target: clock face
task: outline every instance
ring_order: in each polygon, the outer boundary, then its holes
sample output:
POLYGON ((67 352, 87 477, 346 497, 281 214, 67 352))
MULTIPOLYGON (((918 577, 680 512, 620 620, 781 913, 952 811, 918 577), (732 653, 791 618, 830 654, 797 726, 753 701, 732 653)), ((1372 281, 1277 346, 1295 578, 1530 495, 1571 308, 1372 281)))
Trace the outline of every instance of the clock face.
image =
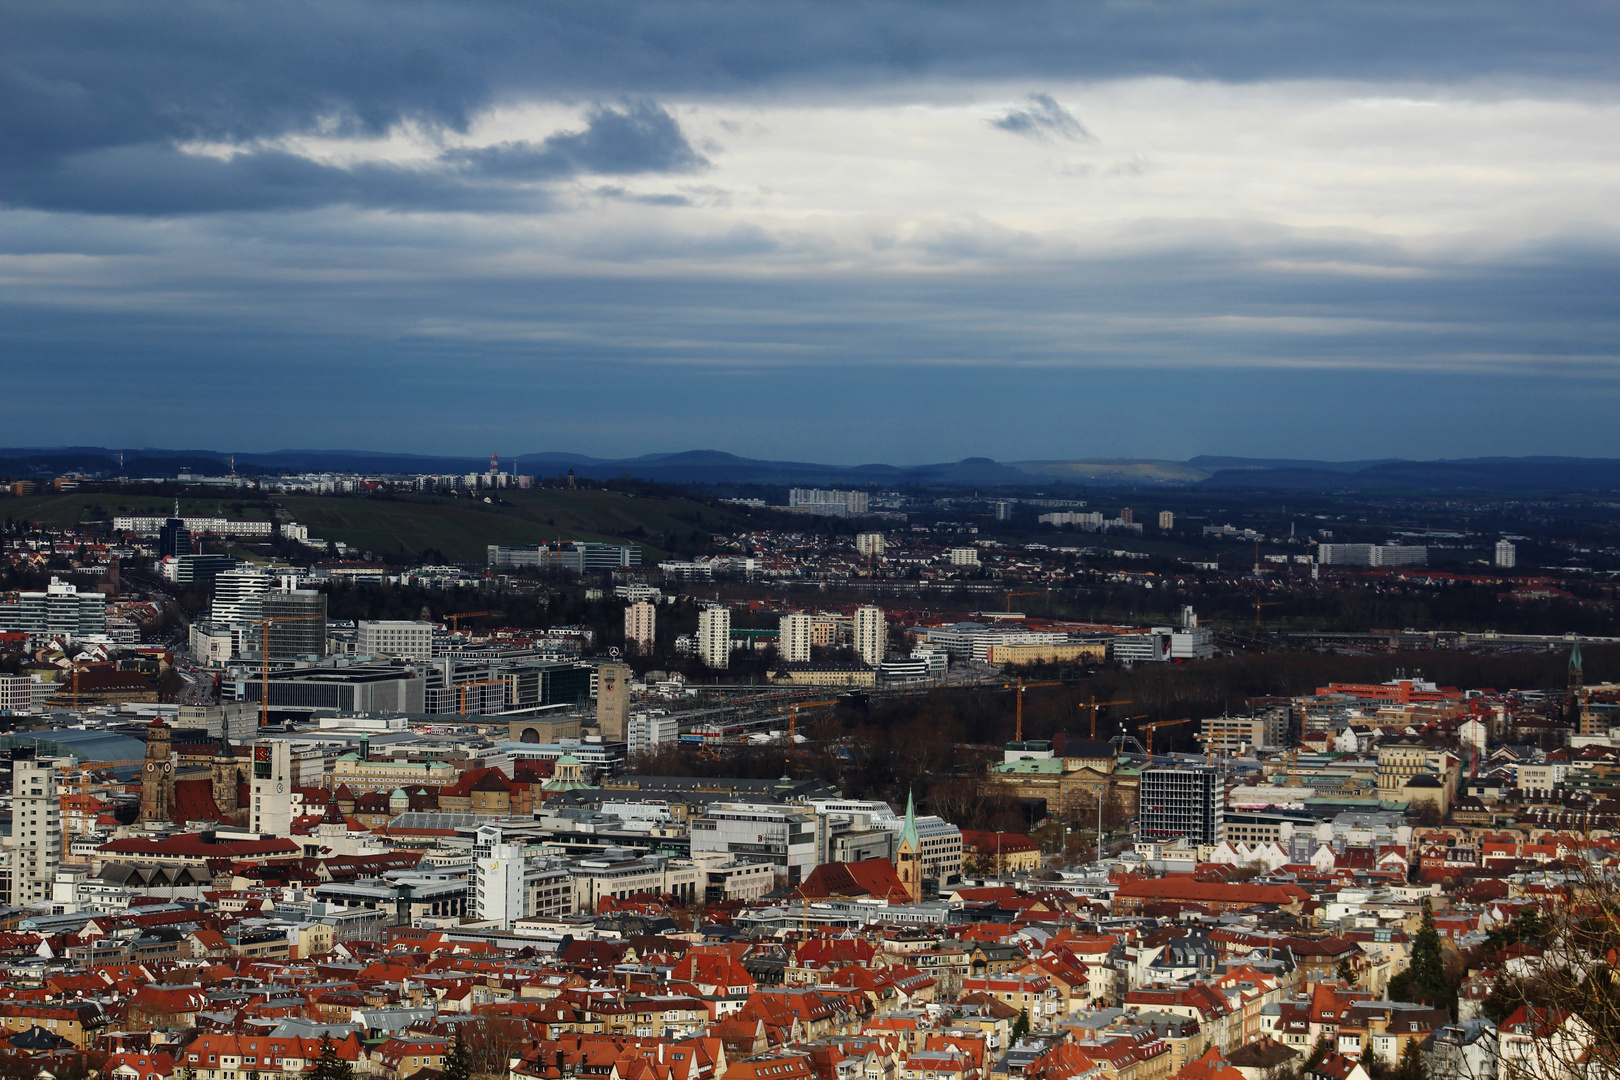
POLYGON ((156 771, 156 767, 155 763, 147 763, 146 770, 150 773, 156 771))

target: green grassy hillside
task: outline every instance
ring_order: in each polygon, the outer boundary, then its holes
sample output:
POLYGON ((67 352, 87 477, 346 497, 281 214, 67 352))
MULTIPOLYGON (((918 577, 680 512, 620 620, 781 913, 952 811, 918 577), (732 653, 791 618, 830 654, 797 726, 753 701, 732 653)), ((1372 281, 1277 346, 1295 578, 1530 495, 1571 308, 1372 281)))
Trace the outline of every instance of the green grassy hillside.
MULTIPOLYGON (((544 489, 503 491, 491 504, 476 498, 407 495, 391 498, 332 496, 273 496, 268 499, 182 498, 181 513, 263 519, 277 506, 322 539, 344 542, 360 550, 412 554, 435 548, 451 560, 482 562, 488 544, 525 545, 557 540, 632 540, 644 547, 644 559, 667 554, 665 536, 685 538, 692 532, 741 528, 749 520, 742 513, 719 510, 688 498, 636 496, 613 491, 544 489)), ((58 526, 109 519, 117 513, 172 512, 173 500, 111 491, 94 491, 0 499, 0 511, 10 517, 58 526)))

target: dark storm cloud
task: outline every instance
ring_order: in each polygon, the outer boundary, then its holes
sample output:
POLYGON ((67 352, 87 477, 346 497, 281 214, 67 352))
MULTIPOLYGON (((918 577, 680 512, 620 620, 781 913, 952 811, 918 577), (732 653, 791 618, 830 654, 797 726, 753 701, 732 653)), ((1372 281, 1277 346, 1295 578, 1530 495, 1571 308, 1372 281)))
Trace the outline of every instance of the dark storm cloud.
POLYGON ((560 180, 583 173, 610 175, 694 171, 708 164, 688 143, 674 118, 650 101, 592 109, 584 130, 553 135, 540 143, 503 143, 493 147, 445 152, 433 166, 411 167, 371 163, 342 169, 279 150, 251 150, 226 158, 186 153, 169 144, 151 142, 81 151, 53 160, 18 161, 0 172, 6 202, 41 209, 115 214, 160 215, 240 210, 305 209, 334 204, 404 209, 467 210, 545 209, 544 193, 512 187, 509 182, 560 180))
POLYGON ((441 159, 468 166, 484 175, 520 179, 551 179, 583 173, 626 175, 653 172, 690 172, 706 166, 708 161, 692 149, 674 118, 652 102, 642 101, 619 108, 597 107, 590 112, 585 130, 555 134, 540 142, 508 142, 485 148, 447 152, 441 159))
MULTIPOLYGON (((1540 4, 1450 0, 1421 4, 1364 2, 1132 3, 840 4, 724 2, 402 3, 103 4, 0 3, 0 200, 14 205, 138 213, 326 204, 503 208, 516 198, 506 187, 403 170, 336 170, 261 151, 216 164, 174 154, 174 145, 198 140, 242 145, 315 131, 368 137, 408 121, 431 131, 464 132, 475 117, 499 102, 529 99, 584 100, 812 89, 838 92, 915 79, 1090 78, 1155 75, 1236 80, 1321 77, 1441 81, 1496 76, 1607 81, 1615 75, 1620 8, 1597 0, 1560 5, 1555 18, 1540 4)), ((481 178, 557 176, 567 169, 633 172, 658 166, 684 171, 700 163, 677 129, 638 107, 606 113, 577 135, 490 150, 478 164, 481 178)), ((1037 108, 1023 130, 1046 130, 1037 108)))
POLYGON ((1028 96, 1029 106, 1008 111, 1005 115, 990 121, 992 126, 1011 133, 1041 138, 1056 136, 1073 141, 1091 139, 1091 133, 1068 111, 1047 94, 1033 93, 1028 96))

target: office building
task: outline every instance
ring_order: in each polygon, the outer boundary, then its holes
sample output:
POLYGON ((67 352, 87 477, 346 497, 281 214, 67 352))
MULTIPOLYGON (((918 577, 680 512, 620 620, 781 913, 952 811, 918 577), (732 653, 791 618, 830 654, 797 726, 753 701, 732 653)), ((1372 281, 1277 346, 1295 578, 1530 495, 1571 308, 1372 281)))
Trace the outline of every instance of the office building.
POLYGON ((1212 630, 1196 626, 1172 631, 1170 643, 1170 659, 1175 660, 1210 659, 1214 656, 1214 635, 1212 630))
POLYGON ((45 592, 26 591, 17 593, 15 603, 0 604, 0 631, 36 634, 66 634, 74 636, 98 635, 106 633, 106 598, 99 593, 80 593, 76 587, 53 576, 45 592))
POLYGON ((1157 841, 1184 838, 1194 844, 1216 844, 1222 840, 1222 818, 1225 794, 1220 772, 1210 765, 1180 764, 1150 767, 1143 770, 1141 778, 1138 825, 1141 839, 1157 841))
POLYGON ((1494 551, 1494 565, 1498 568, 1516 568, 1516 546, 1504 538, 1496 543, 1494 551))
POLYGON ((222 537, 263 539, 275 535, 275 524, 267 519, 241 520, 199 516, 119 515, 114 518, 113 527, 115 531, 131 533, 140 536, 161 538, 163 530, 178 518, 181 527, 193 538, 203 535, 210 535, 222 537))
POLYGON ((954 566, 961 566, 978 567, 980 563, 979 552, 976 547, 960 547, 949 550, 949 562, 954 566))
POLYGON ((16 675, 0 674, 0 712, 30 713, 48 697, 52 687, 27 675, 16 675))
POLYGON ((166 557, 159 563, 158 572, 164 579, 177 584, 198 584, 216 580, 220 574, 237 569, 239 561, 222 554, 181 554, 166 557))
POLYGON ((1113 661, 1124 664, 1132 664, 1140 662, 1168 662, 1171 658, 1172 641, 1176 631, 1168 627, 1156 627, 1145 633, 1115 635, 1108 640, 1109 655, 1113 661))
POLYGON ((513 921, 524 916, 524 887, 525 865, 522 843, 502 843, 502 830, 496 826, 482 826, 477 829, 473 848, 475 869, 474 906, 476 918, 495 921, 501 929, 510 929, 513 921))
POLYGON ((12 770, 13 818, 11 830, 13 905, 21 907, 49 901, 62 852, 61 814, 54 763, 48 760, 39 760, 31 749, 14 749, 12 770))
POLYGON ((653 653, 656 642, 656 605, 646 600, 639 600, 628 605, 625 612, 625 643, 628 651, 638 655, 647 655, 653 653))
POLYGON ((885 554, 886 544, 884 534, 880 532, 865 532, 857 534, 855 540, 856 550, 861 555, 871 558, 881 558, 885 554))
POLYGON ((778 657, 782 662, 808 662, 811 658, 812 630, 812 618, 807 613, 795 612, 781 617, 779 625, 778 657))
POLYGON ((630 719, 627 726, 628 755, 633 756, 640 754, 656 753, 663 744, 676 742, 679 738, 679 722, 677 716, 669 715, 635 714, 630 719))
POLYGON ((715 606, 700 611, 697 639, 698 658, 710 668, 723 669, 729 666, 730 647, 731 615, 729 607, 715 606))
POLYGON ((854 618, 854 645, 863 662, 875 668, 883 662, 886 649, 886 626, 882 609, 868 605, 857 608, 854 618))
MULTIPOLYGON (((332 710, 345 713, 421 713, 434 710, 425 709, 426 677, 422 672, 393 665, 355 665, 342 668, 313 667, 271 672, 269 680, 269 709, 299 711, 332 710)), ((247 676, 234 684, 235 700, 258 703, 261 690, 261 678, 247 676)), ((222 685, 222 693, 230 693, 233 683, 222 685)))
POLYGON ((193 552, 191 535, 184 520, 178 517, 166 519, 160 528, 158 536, 159 559, 171 557, 191 555, 193 552))
POLYGON ((855 490, 831 490, 794 488, 789 491, 789 508, 824 516, 845 517, 862 515, 868 512, 869 498, 866 492, 855 490))
POLYGON ((641 549, 633 545, 615 545, 587 542, 567 542, 554 545, 541 545, 526 547, 487 546, 487 566, 499 568, 516 568, 559 569, 579 574, 641 565, 641 549))
POLYGON ((315 590, 290 590, 265 593, 260 599, 262 618, 270 621, 256 637, 257 652, 262 651, 267 641, 271 661, 301 659, 324 656, 326 649, 327 595, 315 590))
POLYGON ((1423 546, 1352 544, 1320 544, 1317 553, 1319 563, 1324 566, 1335 565, 1385 566, 1427 565, 1427 548, 1423 546))
POLYGON ((1174 528, 1175 516, 1173 512, 1167 510, 1159 512, 1158 519, 1158 528, 1165 531, 1169 531, 1174 528))
POLYGON ((691 852, 695 858, 705 855, 727 855, 734 859, 773 864, 790 885, 797 885, 822 861, 821 852, 824 847, 825 819, 808 808, 771 804, 714 802, 703 815, 690 821, 691 852))
POLYGON ((399 620, 361 621, 357 623, 356 651, 364 655, 425 661, 432 659, 432 623, 425 621, 399 620))
POLYGON ((261 598, 274 586, 274 579, 257 568, 248 567, 219 572, 214 579, 214 595, 210 609, 211 621, 231 626, 245 626, 261 617, 261 598))

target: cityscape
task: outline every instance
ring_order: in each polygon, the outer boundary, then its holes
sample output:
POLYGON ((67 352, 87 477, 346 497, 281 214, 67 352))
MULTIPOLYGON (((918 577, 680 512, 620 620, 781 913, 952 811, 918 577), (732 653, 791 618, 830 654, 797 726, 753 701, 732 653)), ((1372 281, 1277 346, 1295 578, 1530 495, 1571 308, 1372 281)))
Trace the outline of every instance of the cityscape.
POLYGON ((1620 1080, 1620 444, 1614 426, 1620 251, 1620 25, 1613 3, 1312 3, 539 0, 0 2, 0 1080, 1620 1080))
POLYGON ((1613 629, 1620 514, 1599 494, 1322 493, 1211 488, 808 488, 520 473, 494 455, 483 470, 450 474, 241 472, 230 454, 135 478, 115 453, 53 475, 51 455, 11 455, 5 492, 0 703, 9 824, 0 870, 11 1058, 30 1070, 232 1080, 334 1069, 401 1079, 459 1072, 517 1078, 682 1068, 693 1075, 989 1079, 1007 1070, 1105 1080, 1220 1075, 1540 1075, 1588 1037, 1577 1012, 1546 1013, 1532 948, 1620 857, 1620 637, 1613 629), (375 551, 379 527, 401 536, 451 525, 460 547, 375 551))

